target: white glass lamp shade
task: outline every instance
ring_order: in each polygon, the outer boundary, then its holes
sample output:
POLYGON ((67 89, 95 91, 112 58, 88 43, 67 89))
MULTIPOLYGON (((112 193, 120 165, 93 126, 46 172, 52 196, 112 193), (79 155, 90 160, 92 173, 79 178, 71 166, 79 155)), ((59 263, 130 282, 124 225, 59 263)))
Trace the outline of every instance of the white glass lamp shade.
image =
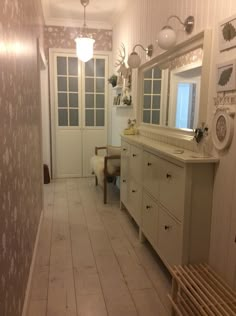
POLYGON ((157 39, 159 47, 163 49, 167 50, 174 46, 176 43, 176 34, 174 30, 169 26, 165 26, 159 33, 157 39))
POLYGON ((75 39, 76 45, 76 54, 77 56, 81 61, 86 62, 90 60, 93 56, 93 47, 95 40, 91 38, 85 37, 79 37, 75 39))
POLYGON ((138 68, 141 62, 141 58, 140 57, 136 52, 132 52, 128 58, 128 64, 130 68, 138 68))

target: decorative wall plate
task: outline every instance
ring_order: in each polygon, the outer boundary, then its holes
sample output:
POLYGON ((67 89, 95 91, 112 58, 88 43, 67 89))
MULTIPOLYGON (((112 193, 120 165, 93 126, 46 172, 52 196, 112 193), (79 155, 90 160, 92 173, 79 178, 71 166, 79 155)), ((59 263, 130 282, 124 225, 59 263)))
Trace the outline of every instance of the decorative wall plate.
POLYGON ((234 129, 234 113, 222 108, 223 109, 218 109, 213 119, 212 126, 212 137, 213 143, 216 149, 220 151, 225 149, 229 147, 231 143, 233 137, 234 129))

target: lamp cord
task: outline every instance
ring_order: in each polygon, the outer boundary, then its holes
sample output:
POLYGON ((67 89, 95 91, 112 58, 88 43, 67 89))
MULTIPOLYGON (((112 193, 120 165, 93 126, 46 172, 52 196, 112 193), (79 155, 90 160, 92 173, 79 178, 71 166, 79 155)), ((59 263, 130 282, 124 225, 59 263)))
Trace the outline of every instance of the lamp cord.
POLYGON ((84 22, 83 27, 86 28, 87 27, 86 20, 86 8, 87 4, 85 4, 84 6, 83 4, 84 10, 84 22))

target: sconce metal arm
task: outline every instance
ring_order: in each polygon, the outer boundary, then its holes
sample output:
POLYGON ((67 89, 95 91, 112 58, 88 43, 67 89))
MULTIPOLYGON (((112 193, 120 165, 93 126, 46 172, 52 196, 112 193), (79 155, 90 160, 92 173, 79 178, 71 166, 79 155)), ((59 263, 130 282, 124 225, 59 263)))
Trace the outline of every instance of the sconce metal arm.
POLYGON ((168 17, 167 22, 167 26, 168 24, 170 20, 170 19, 175 18, 184 26, 184 31, 185 29, 186 33, 190 34, 192 31, 194 27, 194 18, 193 16, 189 16, 185 19, 184 23, 178 16, 174 15, 172 15, 168 17))
POLYGON ((153 46, 152 44, 148 45, 147 49, 146 47, 145 49, 144 46, 140 44, 137 44, 134 46, 132 51, 135 52, 136 47, 141 47, 147 54, 147 56, 151 57, 153 52, 153 46))

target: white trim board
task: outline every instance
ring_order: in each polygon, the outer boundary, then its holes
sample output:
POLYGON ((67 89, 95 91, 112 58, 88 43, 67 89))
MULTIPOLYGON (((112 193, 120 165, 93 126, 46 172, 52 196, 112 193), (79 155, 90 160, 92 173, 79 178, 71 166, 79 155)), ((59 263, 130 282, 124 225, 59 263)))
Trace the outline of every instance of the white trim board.
POLYGON ((22 316, 27 316, 28 314, 28 310, 30 298, 31 287, 32 283, 32 279, 35 266, 37 250, 38 250, 39 237, 41 229, 42 222, 43 216, 43 211, 42 209, 40 216, 40 218, 37 233, 34 248, 31 264, 29 274, 26 291, 25 292, 24 304, 23 307, 22 316))

